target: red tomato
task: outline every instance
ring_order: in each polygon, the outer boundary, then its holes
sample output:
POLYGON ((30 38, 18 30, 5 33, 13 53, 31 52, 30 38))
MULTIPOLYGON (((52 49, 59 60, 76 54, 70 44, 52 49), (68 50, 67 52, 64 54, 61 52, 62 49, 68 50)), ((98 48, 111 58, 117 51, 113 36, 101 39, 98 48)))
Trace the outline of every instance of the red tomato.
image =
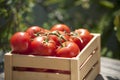
POLYGON ((58 48, 56 51, 56 56, 61 57, 66 57, 70 58, 75 57, 79 54, 80 50, 78 46, 76 45, 78 44, 74 44, 76 43, 69 41, 67 41, 61 44, 64 46, 58 48))
POLYGON ((18 32, 16 33, 11 37, 10 42, 13 54, 14 53, 27 54, 31 51, 30 49, 30 45, 31 41, 30 40, 30 36, 25 32, 18 32))
POLYGON ((53 39, 56 43, 57 46, 60 46, 61 44, 62 43, 69 40, 69 36, 67 35, 68 34, 61 31, 53 31, 49 34, 49 38, 53 39))
POLYGON ((82 44, 84 48, 85 46, 92 38, 93 37, 87 29, 79 29, 75 30, 75 34, 76 32, 82 40, 82 44))
POLYGON ((68 41, 70 37, 69 34, 70 33, 64 33, 66 32, 59 31, 60 35, 59 38, 61 39, 61 43, 62 42, 68 41))
POLYGON ((34 38, 32 42, 31 41, 31 46, 33 50, 34 54, 33 52, 34 55, 46 56, 50 56, 54 55, 56 49, 56 45, 54 41, 53 40, 48 38, 48 37, 43 36, 39 36, 35 38, 34 38))
POLYGON ((69 40, 72 41, 77 44, 80 50, 82 50, 83 49, 82 40, 79 36, 70 36, 69 40))
POLYGON ((51 34, 49 35, 48 35, 50 39, 54 40, 57 46, 61 45, 60 44, 59 37, 57 35, 51 34))
POLYGON ((30 38, 34 38, 38 35, 36 34, 45 33, 45 29, 42 28, 38 26, 33 26, 29 28, 25 31, 32 37, 30 38))
POLYGON ((54 25, 51 29, 51 31, 57 31, 55 30, 62 31, 68 33, 70 33, 70 29, 67 25, 63 24, 58 24, 54 25))

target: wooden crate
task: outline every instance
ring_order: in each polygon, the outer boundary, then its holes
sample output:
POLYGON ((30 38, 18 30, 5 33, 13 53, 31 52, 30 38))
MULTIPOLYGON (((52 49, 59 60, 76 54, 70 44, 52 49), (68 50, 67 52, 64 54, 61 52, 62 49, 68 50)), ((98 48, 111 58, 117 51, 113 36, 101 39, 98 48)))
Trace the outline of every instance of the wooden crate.
POLYGON ((62 58, 58 57, 42 56, 27 55, 11 54, 10 52, 5 54, 5 80, 94 80, 99 73, 100 71, 100 35, 98 34, 92 34, 95 36, 92 39, 80 53, 77 57, 71 58, 62 58), (18 68, 26 68, 43 69, 47 69, 55 71, 59 70, 57 71, 59 72, 39 71, 39 72, 24 70, 18 70, 14 69, 17 67, 18 68))

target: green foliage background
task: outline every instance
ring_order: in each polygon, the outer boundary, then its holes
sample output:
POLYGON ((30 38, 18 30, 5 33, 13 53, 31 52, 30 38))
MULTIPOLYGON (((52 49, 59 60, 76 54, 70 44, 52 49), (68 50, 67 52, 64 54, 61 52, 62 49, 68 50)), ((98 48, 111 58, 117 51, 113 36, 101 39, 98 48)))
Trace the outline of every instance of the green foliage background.
POLYGON ((120 59, 120 0, 0 0, 0 52, 6 53, 5 52, 10 50, 9 40, 12 35, 17 31, 25 31, 26 29, 27 28, 33 25, 38 25, 45 28, 50 29, 53 24, 60 23, 64 23, 68 25, 73 30, 74 30, 78 28, 86 28, 93 33, 100 33, 101 35, 101 55, 104 56, 113 58, 120 59))

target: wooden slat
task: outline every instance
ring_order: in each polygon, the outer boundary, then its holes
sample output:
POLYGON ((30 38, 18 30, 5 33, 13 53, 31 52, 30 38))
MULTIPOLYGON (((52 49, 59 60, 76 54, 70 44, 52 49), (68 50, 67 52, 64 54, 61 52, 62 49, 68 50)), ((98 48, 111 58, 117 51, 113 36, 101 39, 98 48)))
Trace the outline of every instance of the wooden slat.
POLYGON ((64 70, 68 70, 69 72, 70 68, 70 59, 55 58, 51 58, 53 59, 39 56, 33 56, 19 55, 13 55, 13 66, 26 67, 40 68, 53 69, 64 70))
POLYGON ((94 52, 94 54, 89 56, 88 58, 80 68, 80 80, 82 80, 92 67, 99 59, 97 50, 95 54, 94 52))
POLYGON ((13 75, 12 74, 12 54, 9 53, 5 54, 4 58, 5 58, 4 64, 5 62, 4 67, 4 68, 5 72, 4 70, 5 74, 5 80, 12 80, 13 75))
POLYGON ((72 59, 71 62, 71 79, 69 80, 80 80, 80 78, 79 73, 80 75, 79 68, 79 59, 72 59))
POLYGON ((38 72, 40 73, 36 72, 23 72, 17 71, 13 71, 13 80, 70 80, 70 75, 66 74, 62 74, 50 73, 44 73, 38 72))
MULTIPOLYGON (((101 62, 100 58, 101 56, 101 52, 100 54, 101 50, 101 35, 98 34, 97 40, 98 50, 98 57, 100 64, 101 62)), ((101 66, 101 65, 102 64, 98 65, 101 66)))
POLYGON ((95 80, 95 79, 100 72, 100 62, 97 62, 99 63, 95 66, 94 67, 92 71, 86 76, 84 80, 95 80))
POLYGON ((99 44, 98 43, 97 44, 99 35, 96 34, 96 36, 95 34, 93 38, 86 46, 80 53, 77 57, 79 57, 80 61, 80 65, 82 65, 84 62, 92 52, 94 49, 98 48, 99 44))

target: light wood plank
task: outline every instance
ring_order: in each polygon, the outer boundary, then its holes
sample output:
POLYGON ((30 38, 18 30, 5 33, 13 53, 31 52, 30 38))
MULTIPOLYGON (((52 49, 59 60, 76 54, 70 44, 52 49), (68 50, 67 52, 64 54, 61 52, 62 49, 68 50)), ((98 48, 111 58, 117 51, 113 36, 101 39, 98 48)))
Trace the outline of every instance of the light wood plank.
POLYGON ((80 75, 79 66, 79 59, 72 59, 71 62, 71 79, 69 80, 80 80, 80 76, 78 75, 80 75))
POLYGON ((14 74, 13 79, 14 80, 70 80, 70 75, 66 74, 62 74, 50 73, 44 73, 38 72, 40 73, 36 72, 23 72, 17 71, 13 71, 13 76, 14 74))
POLYGON ((84 80, 95 80, 96 76, 99 74, 100 70, 100 62, 98 62, 98 64, 94 66, 93 70, 86 76, 84 80))
POLYGON ((5 80, 12 80, 13 75, 12 72, 12 54, 8 53, 7 54, 6 53, 4 57, 5 61, 4 67, 5 75, 5 80))
POLYGON ((13 66, 26 67, 40 68, 51 69, 66 70, 70 70, 70 59, 58 58, 52 58, 37 56, 33 56, 19 55, 13 55, 13 66))
POLYGON ((92 67, 99 59, 97 51, 95 54, 94 52, 94 54, 89 56, 88 58, 80 68, 80 80, 82 80, 92 67))

